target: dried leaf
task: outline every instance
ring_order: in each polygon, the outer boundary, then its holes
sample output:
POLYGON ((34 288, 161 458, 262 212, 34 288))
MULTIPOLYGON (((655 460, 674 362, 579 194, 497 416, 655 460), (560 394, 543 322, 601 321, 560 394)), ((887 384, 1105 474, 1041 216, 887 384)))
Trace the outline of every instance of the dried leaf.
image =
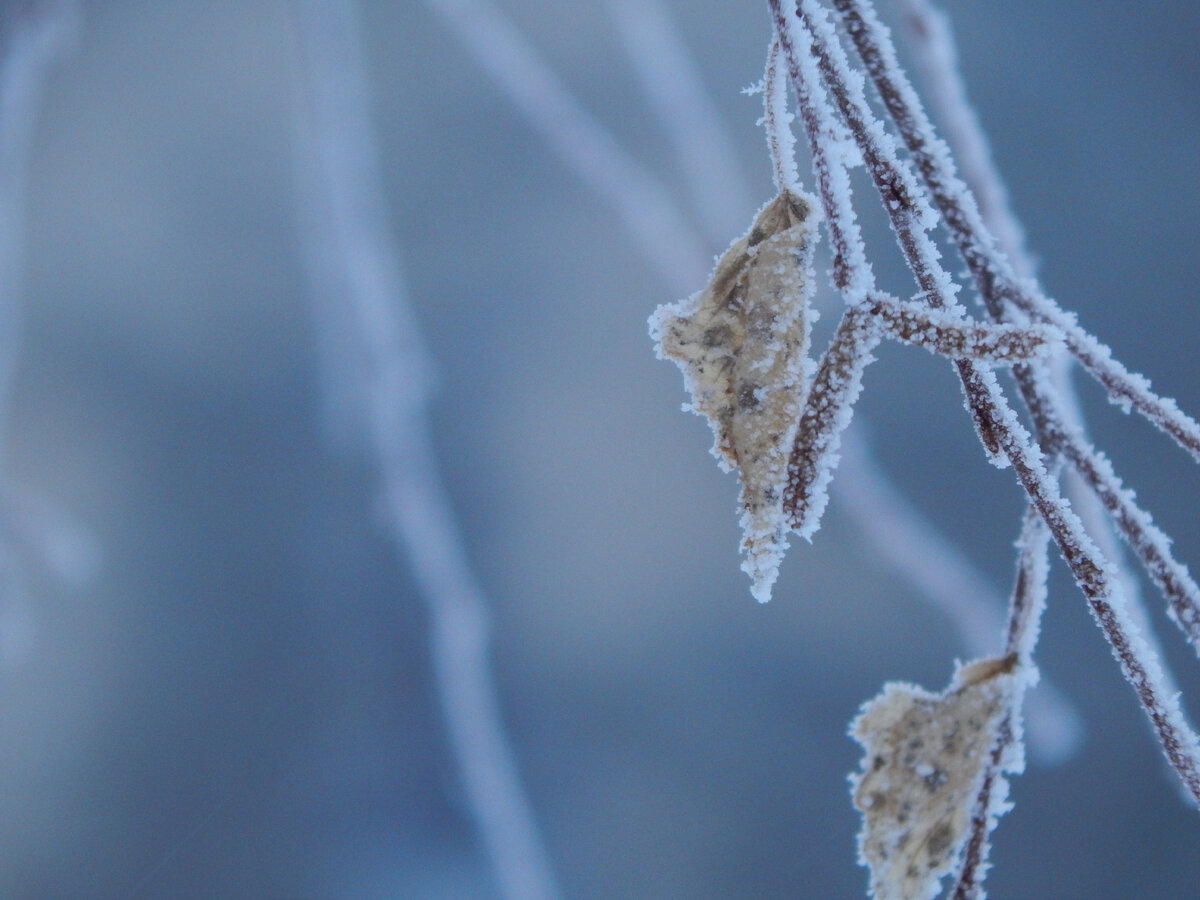
POLYGON ((939 695, 902 683, 888 683, 878 697, 866 703, 850 730, 866 751, 862 773, 853 779, 853 801, 864 817, 859 839, 860 862, 870 868, 872 896, 879 900, 932 900, 938 892, 940 879, 954 869, 968 834, 971 811, 989 763, 990 753, 1017 687, 1016 655, 984 659, 959 668, 947 690, 939 695))
POLYGON ((812 315, 809 305, 814 287, 812 263, 816 218, 812 199, 785 190, 760 211, 749 233, 735 242, 720 259, 706 288, 686 300, 660 307, 650 319, 652 337, 658 342, 658 355, 678 363, 692 398, 690 408, 708 418, 715 434, 714 454, 724 469, 740 472, 744 567, 754 582, 752 591, 759 600, 768 600, 786 544, 787 525, 782 508, 789 452, 812 372, 807 356, 812 315))

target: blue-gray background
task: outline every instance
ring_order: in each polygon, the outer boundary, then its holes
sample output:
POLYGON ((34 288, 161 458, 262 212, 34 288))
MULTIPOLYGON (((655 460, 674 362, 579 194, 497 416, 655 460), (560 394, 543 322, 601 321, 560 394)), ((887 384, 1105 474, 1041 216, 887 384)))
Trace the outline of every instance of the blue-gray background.
MULTIPOLYGON (((104 563, 84 588, 66 588, 32 570, 32 640, 0 672, 0 896, 16 898, 492 898, 497 896, 464 807, 433 700, 423 606, 379 527, 370 460, 333 450, 320 432, 314 340, 294 218, 291 159, 294 40, 282 1, 87 3, 76 53, 53 72, 36 136, 29 194, 25 337, 6 450, 8 472, 93 529, 104 563)), ((878 562, 836 504, 813 545, 793 549, 771 605, 756 605, 738 568, 734 481, 712 464, 706 425, 682 413, 679 372, 654 358, 643 322, 669 295, 611 213, 565 169, 426 8, 410 0, 362 4, 389 209, 418 317, 441 371, 434 421, 444 472, 478 573, 494 601, 496 677, 522 770, 568 898, 859 897, 865 888, 844 781, 859 753, 843 731, 858 705, 894 677, 941 687, 963 649, 950 626, 878 562)), ((952 2, 969 85, 1052 293, 1187 409, 1200 410, 1195 348, 1200 200, 1197 3, 952 2)), ((1191 897, 1200 881, 1200 821, 1180 803, 1146 727, 1079 595, 1058 571, 1039 659, 1087 716, 1087 742, 1076 759, 1015 781, 1016 808, 997 832, 991 895, 1001 900, 1191 897)), ((948 365, 910 348, 885 348, 860 407, 885 468, 998 586, 1007 586, 1021 502, 1009 476, 983 462, 948 365)), ((677 166, 600 4, 507 0, 505 7, 586 103, 645 164, 682 189, 677 166)), ((727 124, 758 202, 771 190, 754 101, 738 92, 759 78, 769 29, 764 4, 705 1, 671 5, 727 124)), ((1087 390, 1096 435, 1191 562, 1200 560, 1196 518, 1200 473, 1151 429, 1121 415, 1087 390)), ((1167 625, 1162 631, 1194 711, 1200 711, 1197 660, 1167 625)), ((731 239, 748 223, 753 203, 728 227, 731 239)))

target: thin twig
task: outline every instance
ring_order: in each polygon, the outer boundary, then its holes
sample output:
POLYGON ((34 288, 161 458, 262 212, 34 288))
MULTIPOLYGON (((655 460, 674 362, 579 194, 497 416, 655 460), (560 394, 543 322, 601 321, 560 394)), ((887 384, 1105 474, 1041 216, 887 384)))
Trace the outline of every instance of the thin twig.
POLYGON ((1017 572, 1012 594, 1005 643, 1005 654, 1015 654, 1018 659, 1018 671, 1023 674, 1010 698, 1010 707, 998 731, 979 790, 972 809, 970 830, 951 897, 955 900, 984 900, 983 881, 988 868, 989 837, 1000 815, 1008 811, 1006 774, 1019 774, 1023 768, 1022 731, 1022 705, 1026 689, 1037 681, 1037 672, 1033 659, 1042 614, 1046 605, 1048 565, 1047 552, 1050 535, 1041 519, 1030 507, 1026 512, 1018 547, 1017 572))
MULTIPOLYGON (((925 0, 896 0, 901 24, 913 49, 911 62, 922 72, 926 98, 941 125, 963 180, 976 200, 980 216, 1019 278, 1033 277, 1037 264, 1026 245, 1024 229, 1012 209, 1008 191, 994 161, 989 142, 971 103, 958 64, 958 55, 950 22, 944 13, 925 0)), ((1117 567, 1132 612, 1145 628, 1148 624, 1138 580, 1125 562, 1126 551, 1115 539, 1113 526, 1096 494, 1073 468, 1066 469, 1067 494, 1088 531, 1106 557, 1117 567)), ((1084 433, 1083 418, 1069 369, 1071 357, 1058 354, 1045 362, 1045 377, 1057 402, 1057 412, 1066 431, 1084 433)))
POLYGON ((788 75, 780 65, 780 50, 778 38, 773 36, 769 48, 763 84, 764 102, 764 115, 763 124, 767 135, 768 151, 772 163, 774 183, 778 192, 789 191, 797 194, 801 189, 795 158, 795 138, 790 126, 793 118, 788 110, 787 99, 788 75))
POLYGON ((303 54, 304 94, 297 150, 304 170, 300 178, 301 215, 310 253, 319 269, 313 283, 319 292, 337 286, 334 297, 347 299, 365 358, 368 421, 383 484, 384 507, 397 549, 406 555, 430 612, 435 681, 449 738, 473 816, 504 896, 510 900, 553 900, 559 893, 507 738, 489 665, 487 601, 473 574, 438 471, 426 413, 431 371, 409 309, 381 202, 382 191, 367 105, 367 88, 355 18, 348 0, 305 0, 294 5, 303 54))

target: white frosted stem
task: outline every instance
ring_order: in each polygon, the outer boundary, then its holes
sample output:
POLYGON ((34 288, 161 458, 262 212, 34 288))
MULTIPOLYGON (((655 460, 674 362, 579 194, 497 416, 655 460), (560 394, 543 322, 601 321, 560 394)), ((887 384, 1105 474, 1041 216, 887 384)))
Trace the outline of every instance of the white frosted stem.
MULTIPOLYGON (((993 318, 1002 319, 1013 314, 1010 303, 1043 320, 1051 313, 1062 323, 1068 344, 1077 350, 1080 331, 1072 318, 1060 312, 1031 281, 1018 284, 1008 260, 997 249, 991 232, 982 218, 972 191, 959 178, 949 150, 939 137, 897 61, 887 30, 878 20, 869 0, 834 0, 844 23, 891 117, 899 129, 943 216, 993 318)), ((1172 616, 1200 651, 1200 591, 1185 568, 1172 557, 1167 539, 1136 504, 1130 491, 1124 490, 1105 459, 1088 445, 1073 394, 1056 390, 1067 383, 1044 378, 1040 367, 1024 367, 1016 369, 1018 387, 1032 414, 1042 443, 1066 454, 1077 471, 1087 480, 1169 603, 1172 616)), ((1125 387, 1148 386, 1143 378, 1126 374, 1125 387)), ((1173 423, 1179 434, 1186 432, 1191 421, 1181 415, 1173 423)), ((1118 368, 1098 341, 1086 334, 1085 338, 1118 368)), ((999 181, 993 171, 977 173, 986 181, 999 181)), ((1170 432, 1172 423, 1159 423, 1170 432)), ((991 193, 1002 193, 1002 188, 992 187, 991 193)), ((1172 402, 1154 398, 1159 405, 1172 402)), ((964 118, 961 112, 951 118, 964 118)))
POLYGON ((995 164, 989 141, 969 100, 958 62, 959 57, 948 18, 926 0, 893 0, 900 11, 907 39, 913 48, 912 59, 922 76, 925 94, 942 127, 964 179, 974 194, 980 214, 1019 276, 1032 277, 1037 263, 1027 249, 1024 229, 1012 210, 1007 189, 995 164))
MULTIPOLYGON (((870 458, 870 448, 858 429, 851 429, 844 435, 841 449, 843 477, 834 481, 832 491, 871 541, 877 558, 903 575, 925 600, 935 606, 956 629, 969 655, 979 657, 995 654, 997 638, 1003 631, 1005 601, 989 580, 890 483, 870 458)), ((1046 679, 1028 696, 1026 717, 1031 755, 1044 764, 1055 764, 1074 755, 1083 739, 1084 723, 1074 704, 1046 679)))
MULTIPOLYGON (((990 142, 971 103, 958 63, 959 57, 949 17, 926 0, 895 0, 906 39, 912 49, 911 59, 922 76, 925 94, 958 164, 961 175, 977 203, 979 214, 1018 277, 1031 278, 1036 271, 1036 261, 1027 248, 1025 231, 1011 206, 1007 187, 995 164, 990 142)), ((1090 488, 1072 468, 1065 473, 1068 493, 1088 532, 1119 571, 1121 581, 1135 616, 1142 622, 1148 621, 1138 582, 1126 563, 1126 555, 1116 538, 1103 506, 1090 488)), ((1047 374, 1057 400, 1058 412, 1066 426, 1082 433, 1084 420, 1069 370, 1068 357, 1057 356, 1047 362, 1047 374)))
POLYGON ((763 83, 764 105, 764 117, 763 122, 767 135, 768 148, 774 174, 774 180, 777 191, 799 193, 801 188, 795 157, 795 139, 791 127, 793 116, 788 107, 788 75, 782 62, 778 38, 774 36, 769 46, 766 69, 763 83))
MULTIPOLYGON (((995 165, 990 143, 971 104, 958 65, 958 54, 949 20, 944 13, 925 0, 896 0, 906 37, 913 49, 912 58, 921 75, 934 115, 939 119, 965 182, 977 203, 979 215, 1019 277, 1033 277, 1037 263, 1026 247, 1024 229, 1012 209, 1006 184, 995 165)), ((1093 488, 1073 468, 1064 472, 1067 492, 1087 531, 1116 569, 1132 615, 1152 650, 1161 657, 1160 643, 1152 628, 1138 580, 1128 566, 1126 553, 1117 541, 1114 528, 1093 488)), ((1047 384, 1056 399, 1057 412, 1066 428, 1073 433, 1083 434, 1083 416, 1069 370, 1068 357, 1058 355, 1046 363, 1047 384)), ((1163 672, 1170 691, 1176 691, 1170 671, 1163 672)))
MULTIPOLYGON (((834 0, 846 30, 850 34, 892 120, 896 123, 919 171, 932 192, 945 221, 993 316, 1005 315, 1008 304, 1063 330, 1069 349, 1086 371, 1108 391, 1111 402, 1126 410, 1135 409, 1200 462, 1200 424, 1180 410, 1174 400, 1156 395, 1145 377, 1130 371, 1113 358, 1110 350, 1078 325, 1074 316, 1062 310, 1029 279, 1018 279, 982 218, 975 197, 958 176, 947 146, 937 135, 916 94, 897 62, 888 31, 879 21, 869 0, 834 0)), ((823 27, 813 10, 814 27, 823 27)), ((840 54, 840 46, 831 51, 840 54)))
POLYGON ((506 735, 490 669, 487 601, 474 577, 435 461, 426 409, 431 387, 430 367, 409 308, 386 215, 368 108, 368 93, 354 11, 348 0, 303 0, 294 4, 301 42, 304 78, 297 146, 300 216, 318 304, 343 303, 363 358, 361 391, 383 484, 385 513, 398 549, 406 555, 430 612, 435 681, 449 738, 473 816, 505 898, 509 900, 553 900, 559 893, 506 735))

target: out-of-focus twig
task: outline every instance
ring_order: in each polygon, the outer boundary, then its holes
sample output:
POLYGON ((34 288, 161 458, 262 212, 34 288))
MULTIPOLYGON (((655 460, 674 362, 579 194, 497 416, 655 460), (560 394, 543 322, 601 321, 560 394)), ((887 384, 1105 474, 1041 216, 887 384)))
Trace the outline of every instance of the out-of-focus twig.
POLYGON ((657 0, 606 0, 629 58, 639 76, 641 87, 671 143, 709 244, 722 247, 728 240, 729 223, 743 219, 753 204, 740 160, 705 86, 698 66, 693 62, 664 4, 657 0))
POLYGON ((361 373, 367 422, 383 484, 384 510, 398 550, 406 556, 429 609, 436 684, 450 743, 480 836, 495 869, 502 895, 510 900, 552 900, 558 896, 555 879, 524 790, 502 720, 488 658, 488 616, 486 599, 472 572, 436 463, 427 416, 432 370, 408 305, 387 220, 368 106, 368 92, 354 10, 349 0, 299 0, 293 5, 302 49, 303 87, 297 142, 300 219, 317 303, 327 305, 325 317, 342 313, 354 324, 344 333, 354 336, 363 359, 361 373))
POLYGON ((17 365, 21 326, 21 305, 19 301, 23 271, 25 196, 32 135, 48 70, 72 48, 79 28, 79 10, 74 0, 25 0, 5 4, 0 11, 0 433, 6 424, 12 377, 17 365))
POLYGON ((565 163, 620 216, 624 225, 647 249, 647 259, 671 285, 693 285, 710 264, 711 254, 686 218, 679 214, 664 185, 635 159, 575 100, 568 88, 496 6, 487 0, 425 0, 425 5, 451 28, 469 53, 565 163))
POLYGON ((26 188, 34 129, 49 71, 74 47, 81 21, 76 0, 20 0, 0 7, 0 663, 18 663, 31 649, 36 617, 26 594, 24 568, 31 562, 40 563, 65 583, 76 586, 87 580, 98 564, 99 550, 91 533, 68 515, 21 486, 10 483, 5 463, 13 380, 19 363, 23 315, 23 291, 26 188))

